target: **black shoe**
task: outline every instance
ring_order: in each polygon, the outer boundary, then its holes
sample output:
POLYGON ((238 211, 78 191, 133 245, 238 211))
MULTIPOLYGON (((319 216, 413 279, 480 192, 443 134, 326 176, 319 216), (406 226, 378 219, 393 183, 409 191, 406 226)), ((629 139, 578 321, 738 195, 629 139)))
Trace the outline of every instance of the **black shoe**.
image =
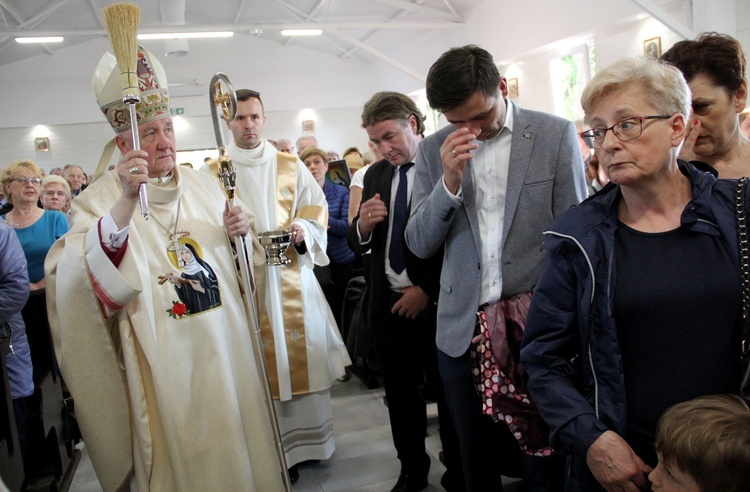
POLYGON ((299 478, 299 473, 297 465, 295 465, 288 469, 290 480, 290 482, 293 484, 297 482, 299 478))
POLYGON ((348 367, 347 367, 345 371, 345 374, 338 378, 337 379, 338 382, 346 382, 350 380, 350 371, 348 367))
POLYGON ((442 476, 440 481, 441 485, 446 492, 465 492, 465 485, 463 481, 462 477, 457 477, 455 473, 448 469, 442 476))
POLYGON ((413 476, 402 474, 400 474, 399 478, 396 484, 392 490, 391 488, 391 492, 418 492, 424 489, 428 486, 428 482, 426 477, 419 479, 413 476))

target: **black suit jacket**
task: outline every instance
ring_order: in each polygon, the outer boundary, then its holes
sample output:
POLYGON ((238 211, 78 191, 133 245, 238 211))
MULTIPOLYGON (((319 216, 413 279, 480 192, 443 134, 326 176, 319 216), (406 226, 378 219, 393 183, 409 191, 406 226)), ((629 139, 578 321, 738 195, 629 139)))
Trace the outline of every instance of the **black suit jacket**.
MULTIPOLYGON (((359 211, 348 232, 348 242, 352 250, 360 254, 370 250, 371 254, 368 287, 368 319, 372 327, 377 326, 390 297, 391 291, 385 271, 385 263, 389 223, 392 179, 397 169, 386 160, 381 160, 371 166, 365 173, 361 204, 378 194, 388 210, 388 218, 376 225, 369 243, 360 246, 357 228, 359 219, 359 211)), ((419 258, 410 251, 404 242, 407 275, 412 283, 422 288, 435 303, 438 299, 440 274, 443 256, 441 248, 435 256, 425 260, 419 258)))

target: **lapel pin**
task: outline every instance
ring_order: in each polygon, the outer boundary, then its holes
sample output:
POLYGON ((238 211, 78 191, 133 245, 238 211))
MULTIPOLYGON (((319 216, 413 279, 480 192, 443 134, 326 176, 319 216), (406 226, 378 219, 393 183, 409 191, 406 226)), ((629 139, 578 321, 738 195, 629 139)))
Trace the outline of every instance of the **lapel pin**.
POLYGON ((529 139, 531 138, 531 134, 529 133, 524 133, 524 135, 523 135, 525 139, 529 139))

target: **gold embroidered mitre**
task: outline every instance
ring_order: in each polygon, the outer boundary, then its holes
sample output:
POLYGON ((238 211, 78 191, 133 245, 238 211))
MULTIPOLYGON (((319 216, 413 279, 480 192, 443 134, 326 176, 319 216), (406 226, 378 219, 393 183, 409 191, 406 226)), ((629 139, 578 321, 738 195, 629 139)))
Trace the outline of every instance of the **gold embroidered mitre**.
MULTIPOLYGON (((137 118, 139 124, 165 117, 170 116, 167 77, 161 64, 152 54, 140 46, 138 52, 137 74, 141 100, 136 104, 137 118)), ((122 85, 120 75, 121 71, 117 63, 115 56, 110 53, 105 53, 99 62, 92 80, 92 90, 99 106, 110 124, 116 133, 130 129, 130 118, 128 105, 122 102, 122 85)))

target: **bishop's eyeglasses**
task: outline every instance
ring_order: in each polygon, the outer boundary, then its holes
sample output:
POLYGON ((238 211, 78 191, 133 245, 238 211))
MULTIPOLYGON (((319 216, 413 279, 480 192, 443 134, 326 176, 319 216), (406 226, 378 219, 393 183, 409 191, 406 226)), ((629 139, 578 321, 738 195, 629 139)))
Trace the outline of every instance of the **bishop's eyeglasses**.
POLYGON ((668 119, 672 116, 656 115, 658 116, 649 116, 633 117, 622 120, 607 128, 595 128, 579 133, 580 136, 591 149, 597 149, 601 148, 606 137, 606 134, 610 129, 620 141, 625 141, 632 140, 641 136, 643 129, 643 121, 654 119, 668 119))

